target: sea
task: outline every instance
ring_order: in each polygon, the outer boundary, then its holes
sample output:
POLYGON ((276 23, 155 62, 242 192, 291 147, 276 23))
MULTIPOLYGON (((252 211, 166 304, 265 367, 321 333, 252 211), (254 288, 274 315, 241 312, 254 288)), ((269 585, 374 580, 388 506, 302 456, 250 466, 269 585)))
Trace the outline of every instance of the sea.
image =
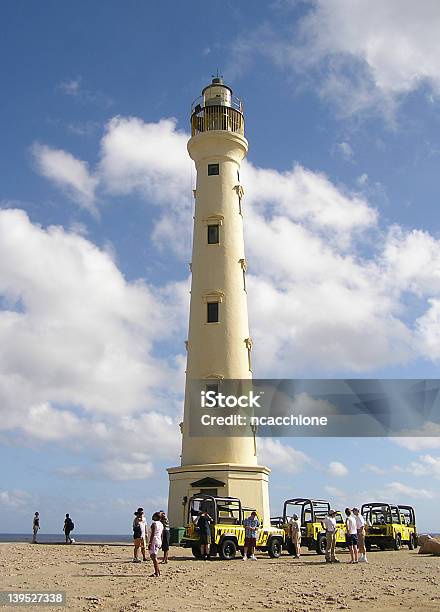
MULTIPOLYGON (((72 534, 76 544, 98 544, 125 545, 133 543, 133 536, 125 534, 72 534)), ((27 542, 32 542, 32 534, 0 533, 0 543, 27 542)), ((38 543, 47 544, 64 543, 65 539, 64 534, 44 534, 38 533, 38 543)), ((431 533, 431 537, 439 537, 440 533, 431 533)))
MULTIPOLYGON (((77 543, 116 544, 133 544, 133 536, 129 534, 78 534, 71 532, 76 544, 77 543)), ((32 542, 32 534, 0 533, 0 543, 23 542, 32 542)), ((65 542, 65 537, 63 533, 59 534, 50 534, 38 533, 38 543, 46 544, 63 543, 65 542)))

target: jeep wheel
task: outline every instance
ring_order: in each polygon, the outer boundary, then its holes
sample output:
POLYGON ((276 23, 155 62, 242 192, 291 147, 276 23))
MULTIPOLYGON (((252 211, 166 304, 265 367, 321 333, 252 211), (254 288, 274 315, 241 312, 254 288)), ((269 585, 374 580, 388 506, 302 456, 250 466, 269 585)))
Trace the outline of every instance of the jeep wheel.
POLYGON ((281 541, 277 538, 272 538, 269 542, 267 547, 267 551, 270 557, 273 558, 278 558, 281 554, 282 549, 282 545, 281 541))
POLYGON ((236 552, 236 545, 234 541, 230 539, 224 539, 221 543, 219 547, 219 554, 221 559, 226 560, 230 560, 235 558, 236 552))
POLYGON ((414 550, 415 548, 415 538, 413 533, 411 533, 408 545, 409 550, 414 550))
POLYGON ((394 541, 394 550, 399 551, 401 547, 401 536, 400 534, 396 534, 394 541))
POLYGON ((368 543, 365 544, 365 547, 367 552, 371 552, 372 546, 370 545, 372 544, 368 542, 368 543))
POLYGON ((324 534, 319 534, 317 541, 316 548, 317 555, 318 554, 325 554, 326 552, 327 542, 326 535, 324 534))
POLYGON ((192 546, 192 552, 193 556, 197 559, 200 559, 201 557, 201 550, 199 545, 196 544, 192 546))

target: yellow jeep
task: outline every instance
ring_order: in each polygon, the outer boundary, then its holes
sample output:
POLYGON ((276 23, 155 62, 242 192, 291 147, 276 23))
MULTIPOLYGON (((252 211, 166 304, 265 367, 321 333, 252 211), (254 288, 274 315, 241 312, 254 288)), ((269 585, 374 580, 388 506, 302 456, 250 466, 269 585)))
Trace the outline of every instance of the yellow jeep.
POLYGON ((394 548, 394 550, 400 550, 402 544, 408 545, 408 549, 412 550, 418 546, 418 539, 416 527, 415 511, 413 507, 404 505, 395 505, 373 502, 362 505, 361 512, 366 522, 366 547, 369 551, 374 544, 382 550, 389 548, 394 548))
MULTIPOLYGON (((330 503, 325 500, 317 500, 305 498, 294 498, 285 501, 284 504, 282 522, 280 517, 274 517, 272 524, 278 525, 282 525, 285 535, 285 547, 289 553, 293 555, 295 553, 291 537, 290 528, 290 523, 294 514, 298 515, 301 526, 301 546, 305 546, 310 550, 314 550, 319 554, 324 554, 326 550, 326 534, 323 522, 330 509, 330 503)), ((346 547, 346 531, 345 522, 340 511, 336 513, 337 528, 336 533, 336 545, 340 547, 346 547)))
MULTIPOLYGON (((248 508, 243 510, 240 499, 231 497, 222 497, 203 494, 197 494, 190 498, 188 505, 188 520, 184 535, 180 544, 185 547, 191 547, 193 554, 196 558, 200 558, 200 541, 197 520, 201 512, 207 512, 213 520, 211 527, 211 535, 210 556, 219 555, 221 559, 229 560, 234 558, 238 548, 243 553, 245 534, 244 520, 252 510, 248 508)), ((270 557, 275 558, 280 556, 284 543, 284 530, 272 527, 260 527, 258 534, 256 546, 257 549, 268 553, 270 557)))

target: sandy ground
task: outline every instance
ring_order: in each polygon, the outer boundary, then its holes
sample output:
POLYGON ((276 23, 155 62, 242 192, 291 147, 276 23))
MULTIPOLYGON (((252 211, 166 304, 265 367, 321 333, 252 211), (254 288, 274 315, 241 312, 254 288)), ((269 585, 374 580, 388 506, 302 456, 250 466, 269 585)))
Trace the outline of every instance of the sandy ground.
MULTIPOLYGON (((150 578, 151 562, 136 564, 131 563, 131 547, 103 545, 35 545, 15 544, 0 544, 0 590, 42 591, 59 590, 67 592, 67 609, 80 611, 113 610, 120 612, 143 610, 156 611, 174 611, 214 609, 307 611, 338 610, 386 611, 391 610, 440 610, 440 558, 422 555, 406 550, 369 553, 369 564, 348 565, 348 554, 342 551, 338 555, 342 563, 335 565, 324 564, 322 557, 312 553, 303 554, 301 560, 295 560, 284 553, 279 559, 273 560, 263 553, 258 554, 258 561, 243 562, 238 556, 235 561, 195 561, 186 549, 172 547, 169 565, 162 566, 162 576, 158 579, 150 578)), ((32 605, 25 608, 43 610, 66 610, 66 607, 46 607, 32 605)), ((10 607, 17 610, 25 607, 10 607)))

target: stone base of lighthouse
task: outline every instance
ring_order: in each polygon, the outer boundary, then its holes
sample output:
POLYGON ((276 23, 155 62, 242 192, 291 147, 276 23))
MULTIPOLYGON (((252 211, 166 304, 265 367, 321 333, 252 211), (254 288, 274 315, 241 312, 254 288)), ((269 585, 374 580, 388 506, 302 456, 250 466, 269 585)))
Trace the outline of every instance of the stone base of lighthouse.
POLYGON ((254 508, 263 519, 263 525, 270 526, 269 494, 268 484, 270 469, 264 466, 233 464, 204 464, 202 465, 190 465, 168 468, 170 484, 169 491, 168 516, 172 527, 180 527, 186 525, 187 521, 188 503, 191 496, 200 493, 222 496, 236 497, 240 499, 243 507, 254 508))

